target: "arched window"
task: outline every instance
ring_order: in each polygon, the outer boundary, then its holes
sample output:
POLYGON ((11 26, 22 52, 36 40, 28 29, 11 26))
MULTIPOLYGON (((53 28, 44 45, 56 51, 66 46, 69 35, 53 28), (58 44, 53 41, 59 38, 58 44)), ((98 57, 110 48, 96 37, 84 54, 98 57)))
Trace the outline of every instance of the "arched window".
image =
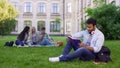
POLYGON ((70 21, 67 21, 66 24, 66 32, 68 32, 68 34, 71 30, 71 25, 70 21))
POLYGON ((18 30, 18 21, 16 19, 13 29, 14 27, 13 32, 17 32, 18 30))
POLYGON ((42 27, 45 27, 45 21, 38 21, 37 26, 37 30, 40 31, 42 27))
POLYGON ((50 24, 50 32, 60 32, 60 23, 56 23, 55 21, 51 21, 50 24))
POLYGON ((24 27, 27 26, 31 27, 32 25, 32 21, 28 20, 25 20, 24 23, 24 27))

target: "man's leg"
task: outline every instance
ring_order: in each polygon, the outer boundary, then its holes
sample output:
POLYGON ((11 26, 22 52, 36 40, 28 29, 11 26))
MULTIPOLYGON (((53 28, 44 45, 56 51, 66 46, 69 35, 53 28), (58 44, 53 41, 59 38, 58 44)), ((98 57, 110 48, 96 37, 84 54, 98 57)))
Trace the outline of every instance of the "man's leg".
MULTIPOLYGON (((61 56, 59 57, 62 57, 67 56, 71 50, 73 48, 75 51, 79 48, 81 47, 77 44, 80 43, 80 40, 73 40, 71 39, 68 43, 67 41, 66 47, 65 47, 63 52, 61 56)), ((48 59, 50 60, 48 61, 55 62, 59 62, 60 60, 60 58, 58 57, 53 57, 48 59)), ((63 58, 63 59, 64 59, 65 58, 63 58)), ((67 60, 66 59, 66 61, 67 61, 67 60)))
POLYGON ((70 42, 67 42, 67 43, 63 51, 62 55, 66 55, 69 54, 69 53, 73 47, 72 46, 70 42))
POLYGON ((84 55, 86 56, 84 56, 85 58, 83 59, 87 60, 91 60, 95 58, 94 54, 90 51, 84 48, 80 48, 78 49, 74 52, 70 54, 61 56, 60 58, 59 56, 59 61, 69 61, 73 59, 78 58, 84 55))
POLYGON ((71 43, 73 47, 74 50, 76 50, 81 47, 79 46, 80 40, 77 40, 71 39, 71 43))
POLYGON ((49 39, 45 38, 44 37, 40 43, 40 45, 53 45, 51 41, 49 39))
POLYGON ((68 42, 67 43, 63 51, 62 55, 66 55, 69 54, 69 53, 73 47, 74 50, 78 50, 77 49, 81 47, 78 45, 78 44, 80 40, 72 40, 72 39, 68 42))
POLYGON ((46 45, 46 39, 43 38, 42 41, 39 42, 40 45, 46 45))

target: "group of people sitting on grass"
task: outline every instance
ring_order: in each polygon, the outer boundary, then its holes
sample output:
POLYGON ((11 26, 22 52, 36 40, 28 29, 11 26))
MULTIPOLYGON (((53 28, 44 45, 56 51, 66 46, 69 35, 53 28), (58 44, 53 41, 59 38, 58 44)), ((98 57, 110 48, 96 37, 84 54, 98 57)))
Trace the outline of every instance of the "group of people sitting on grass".
MULTIPOLYGON (((64 49, 62 54, 60 56, 56 57, 50 57, 49 60, 51 62, 63 62, 70 61, 77 58, 80 60, 86 61, 93 60, 105 62, 111 61, 110 54, 110 52, 108 48, 103 47, 104 43, 104 34, 98 29, 96 24, 96 20, 92 18, 90 18, 86 21, 86 25, 87 29, 79 32, 67 37, 67 43, 64 49), (73 48, 75 50, 72 53, 70 52, 73 48), (81 37, 83 40, 82 42, 80 39, 81 37)), ((16 45, 24 46, 25 44, 28 45, 56 45, 56 43, 51 39, 47 33, 45 33, 45 29, 44 27, 42 28, 40 33, 37 33, 35 28, 33 27, 30 32, 30 39, 28 42, 27 40, 29 36, 29 33, 30 27, 26 26, 23 31, 19 34, 17 39, 16 41, 16 45)))
POLYGON ((51 38, 50 37, 45 31, 45 27, 42 27, 40 32, 37 32, 35 27, 32 27, 31 30, 29 26, 26 26, 23 30, 18 36, 16 41, 15 42, 16 45, 19 46, 26 46, 24 45, 31 46, 58 46, 57 42, 53 42, 55 41, 51 38))

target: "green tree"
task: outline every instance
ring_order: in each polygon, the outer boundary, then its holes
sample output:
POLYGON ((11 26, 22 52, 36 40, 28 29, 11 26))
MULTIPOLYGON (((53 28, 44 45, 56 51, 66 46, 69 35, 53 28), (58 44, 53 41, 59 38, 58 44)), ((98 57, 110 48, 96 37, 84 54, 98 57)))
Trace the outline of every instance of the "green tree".
POLYGON ((88 8, 86 12, 88 16, 96 19, 97 20, 97 24, 99 25, 97 25, 100 30, 104 33, 106 39, 120 39, 120 7, 118 6, 112 5, 114 4, 104 4, 95 8, 88 8))
POLYGON ((0 35, 5 35, 10 33, 13 29, 13 27, 15 23, 16 22, 14 18, 17 16, 18 12, 17 11, 13 6, 14 5, 9 4, 7 0, 0 0, 0 35))
POLYGON ((60 18, 57 18, 56 17, 55 22, 59 24, 61 20, 60 18))

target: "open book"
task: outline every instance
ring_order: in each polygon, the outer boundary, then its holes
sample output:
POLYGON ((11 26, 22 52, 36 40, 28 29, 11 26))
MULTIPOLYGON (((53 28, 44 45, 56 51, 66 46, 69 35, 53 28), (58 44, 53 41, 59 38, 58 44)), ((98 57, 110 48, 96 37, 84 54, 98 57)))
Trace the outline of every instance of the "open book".
POLYGON ((72 37, 73 36, 68 36, 68 37, 71 41, 72 43, 76 44, 81 43, 80 39, 72 37))
POLYGON ((79 38, 71 37, 73 36, 68 36, 68 38, 75 40, 81 40, 79 38))

